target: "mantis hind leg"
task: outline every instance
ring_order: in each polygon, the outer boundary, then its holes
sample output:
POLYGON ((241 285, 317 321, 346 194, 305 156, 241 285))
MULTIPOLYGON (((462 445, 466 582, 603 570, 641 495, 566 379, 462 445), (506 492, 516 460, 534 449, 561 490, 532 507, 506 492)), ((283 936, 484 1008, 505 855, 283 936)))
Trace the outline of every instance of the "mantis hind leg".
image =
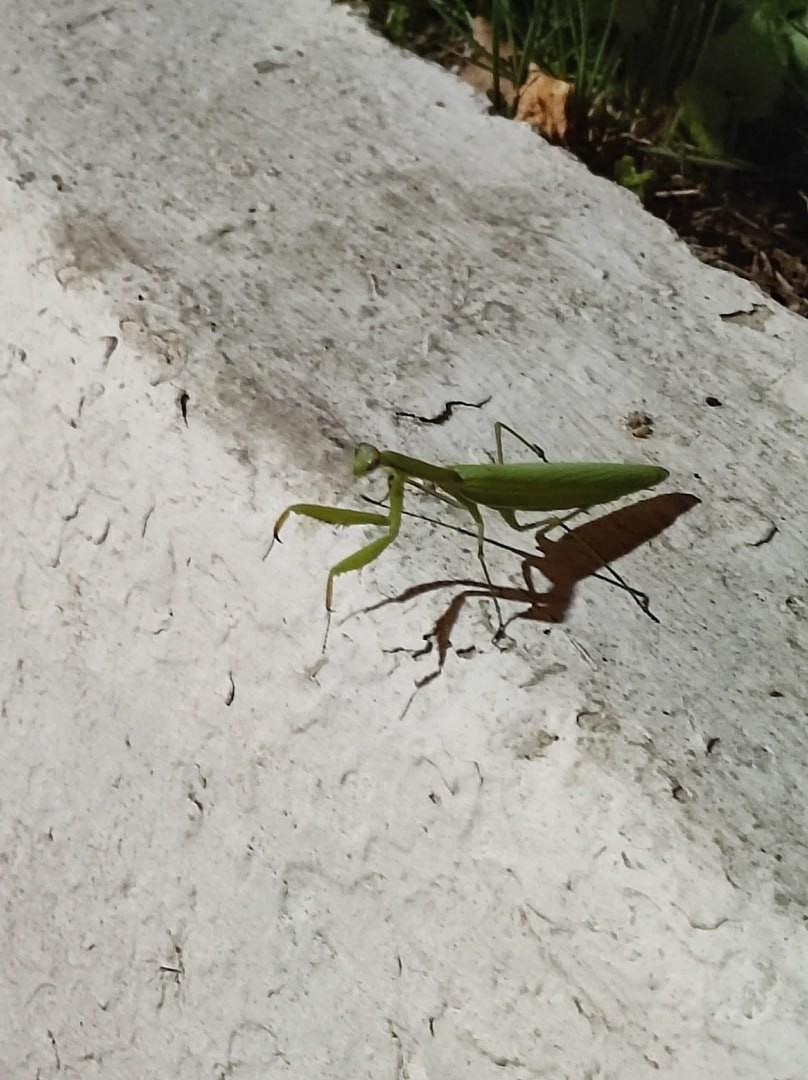
POLYGON ((533 453, 543 462, 547 462, 546 454, 538 444, 532 443, 507 424, 498 421, 494 425, 494 429, 497 451, 497 464, 507 464, 504 457, 502 446, 502 432, 506 431, 519 441, 533 453))
MULTIPOLYGON (((587 507, 581 507, 561 516, 553 516, 537 522, 519 523, 513 511, 499 510, 500 515, 513 530, 520 532, 536 530, 537 534, 544 534, 550 529, 560 525, 564 527, 570 532, 565 523, 572 518, 587 511, 587 507)), ((498 464, 506 464, 502 448, 502 432, 506 431, 534 453, 543 462, 547 462, 546 454, 540 446, 530 442, 509 425, 497 421, 494 426, 498 464)), ((658 621, 650 611, 647 596, 631 587, 616 570, 606 563, 604 566, 616 584, 633 596, 640 606, 654 621, 658 621)), ((599 553, 585 540, 578 535, 577 540, 596 558, 600 558, 599 553)))
POLYGON ((498 511, 509 526, 516 531, 520 532, 533 531, 542 535, 551 529, 562 524, 581 513, 585 512, 585 508, 578 508, 562 516, 555 515, 533 522, 519 523, 513 511, 503 510, 498 511))

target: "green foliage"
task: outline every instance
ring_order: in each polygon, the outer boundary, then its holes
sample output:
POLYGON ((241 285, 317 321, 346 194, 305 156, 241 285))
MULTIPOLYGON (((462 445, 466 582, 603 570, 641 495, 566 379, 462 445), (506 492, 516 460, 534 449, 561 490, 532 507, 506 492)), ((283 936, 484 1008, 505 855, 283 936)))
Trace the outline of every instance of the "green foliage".
POLYGON ((390 5, 386 18, 385 28, 389 37, 394 41, 398 43, 404 43, 408 35, 409 11, 405 3, 395 3, 390 5))
POLYGON ((531 61, 546 72, 575 84, 576 129, 585 143, 628 134, 657 149, 727 161, 740 157, 762 161, 793 156, 795 149, 808 155, 808 0, 395 0, 384 4, 374 0, 372 9, 390 37, 398 41, 431 11, 443 22, 447 36, 456 41, 462 38, 477 61, 492 71, 497 102, 500 82, 507 77, 517 87, 523 84, 531 61), (471 26, 476 15, 490 22, 493 44, 488 53, 473 42, 471 26))
POLYGON ((366 9, 371 22, 396 44, 403 47, 412 46, 417 36, 431 23, 436 20, 436 10, 430 0, 369 0, 366 9))
POLYGON ((724 30, 715 33, 705 45, 703 62, 675 88, 675 98, 681 108, 680 119, 695 144, 706 153, 722 157, 737 150, 742 126, 762 120, 773 113, 784 96, 789 68, 789 29, 786 22, 774 9, 777 5, 771 3, 740 11, 724 30))
POLYGON ((615 162, 614 177, 617 183, 635 193, 642 199, 646 188, 656 177, 655 171, 651 169, 638 171, 636 158, 631 155, 625 154, 615 162))

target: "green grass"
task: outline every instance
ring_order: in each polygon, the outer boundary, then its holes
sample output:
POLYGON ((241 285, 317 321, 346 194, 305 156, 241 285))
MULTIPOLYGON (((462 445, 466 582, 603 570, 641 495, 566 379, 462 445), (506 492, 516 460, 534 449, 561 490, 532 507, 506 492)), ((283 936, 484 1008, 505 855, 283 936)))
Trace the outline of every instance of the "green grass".
POLYGON ((597 171, 615 176, 641 193, 651 181, 648 172, 663 175, 690 166, 772 170, 804 176, 808 162, 808 1, 776 0, 492 0, 478 4, 457 0, 373 0, 368 7, 372 21, 393 41, 439 57, 442 51, 461 51, 492 73, 494 108, 508 113, 500 87, 505 78, 518 87, 524 83, 530 63, 574 85, 573 148, 597 171), (475 44, 470 26, 476 15, 490 22, 493 43, 488 53, 475 44))

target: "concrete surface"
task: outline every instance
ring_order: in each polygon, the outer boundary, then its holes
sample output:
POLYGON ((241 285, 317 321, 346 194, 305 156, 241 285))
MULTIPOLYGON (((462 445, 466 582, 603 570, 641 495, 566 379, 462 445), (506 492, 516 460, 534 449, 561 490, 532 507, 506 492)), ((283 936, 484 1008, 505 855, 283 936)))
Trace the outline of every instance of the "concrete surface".
MULTIPOLYGON (((806 765, 808 329, 750 286, 703 266, 637 204, 519 126, 485 116, 483 104, 446 73, 387 47, 349 13, 316 0, 99 4, 3 2, 0 204, 1 416, 0 837, 3 961, 0 979, 0 1075, 15 1080, 65 1077, 501 1080, 673 1077, 797 1079, 808 1075, 808 875, 806 765), (649 460, 670 467, 666 507, 688 492, 703 500, 617 564, 633 586, 649 592, 656 625, 623 593, 590 577, 579 584, 564 624, 517 621, 507 649, 493 647, 491 602, 472 598, 459 615, 443 675, 409 698, 435 658, 412 656, 454 593, 443 589, 346 619, 355 609, 439 578, 478 578, 470 540, 409 520, 397 545, 363 573, 339 579, 329 652, 320 664, 324 574, 363 534, 293 519, 270 558, 264 558, 278 511, 297 499, 362 505, 350 477, 350 446, 362 437, 437 461, 485 460, 495 418, 528 432, 556 459, 649 460), (444 426, 395 419, 395 409, 433 415, 448 400, 490 396, 485 408, 458 410, 444 426), (632 439, 622 420, 637 408, 656 417, 652 439, 632 439)), ((492 551, 494 578, 519 585, 519 559, 492 551)))

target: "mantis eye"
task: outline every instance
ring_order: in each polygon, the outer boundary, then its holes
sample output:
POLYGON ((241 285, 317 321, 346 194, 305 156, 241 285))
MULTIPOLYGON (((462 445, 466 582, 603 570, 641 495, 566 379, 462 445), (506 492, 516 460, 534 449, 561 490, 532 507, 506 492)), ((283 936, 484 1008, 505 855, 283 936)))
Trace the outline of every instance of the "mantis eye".
POLYGON ((363 476, 370 472, 379 466, 380 462, 380 455, 378 449, 367 443, 359 443, 355 450, 353 465, 353 474, 358 477, 363 476))

